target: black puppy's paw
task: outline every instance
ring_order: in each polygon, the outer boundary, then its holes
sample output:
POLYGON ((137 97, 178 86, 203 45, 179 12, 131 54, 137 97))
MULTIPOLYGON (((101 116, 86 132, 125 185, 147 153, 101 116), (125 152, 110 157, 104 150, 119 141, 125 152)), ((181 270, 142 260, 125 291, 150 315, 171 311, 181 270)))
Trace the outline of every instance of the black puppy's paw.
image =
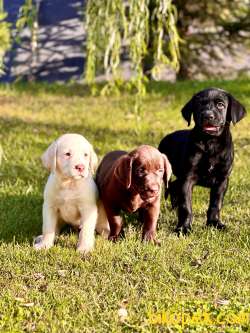
POLYGON ((206 225, 209 227, 213 227, 219 230, 224 230, 226 229, 226 225, 224 224, 219 220, 208 220, 206 225))
POLYGON ((191 225, 184 225, 180 226, 177 226, 175 230, 175 232, 178 236, 182 235, 186 236, 190 234, 192 230, 191 225))

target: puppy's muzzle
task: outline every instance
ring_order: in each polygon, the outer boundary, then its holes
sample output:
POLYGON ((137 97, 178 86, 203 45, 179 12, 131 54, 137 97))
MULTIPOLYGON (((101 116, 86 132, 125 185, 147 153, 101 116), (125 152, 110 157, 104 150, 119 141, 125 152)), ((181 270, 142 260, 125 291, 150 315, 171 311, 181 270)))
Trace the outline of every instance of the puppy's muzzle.
POLYGON ((85 171, 85 166, 82 164, 77 164, 77 166, 76 164, 74 168, 81 174, 82 172, 83 174, 84 169, 85 171))
POLYGON ((201 118, 202 130, 208 133, 216 133, 220 131, 221 126, 222 125, 218 123, 218 119, 216 119, 215 114, 210 110, 203 112, 203 113, 201 118))
POLYGON ((215 114, 214 116, 213 112, 209 111, 205 112, 204 111, 203 117, 203 121, 212 122, 215 120, 215 114))
POLYGON ((155 185, 153 185, 145 187, 142 193, 140 194, 143 200, 145 200, 157 197, 159 194, 160 190, 160 186, 157 184, 155 185))

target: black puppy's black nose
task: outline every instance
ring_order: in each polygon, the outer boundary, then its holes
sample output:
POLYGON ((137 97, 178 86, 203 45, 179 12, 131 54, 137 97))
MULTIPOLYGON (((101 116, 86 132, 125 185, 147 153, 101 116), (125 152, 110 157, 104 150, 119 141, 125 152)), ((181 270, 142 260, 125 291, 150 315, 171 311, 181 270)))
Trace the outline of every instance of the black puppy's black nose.
POLYGON ((215 119, 215 118, 214 114, 210 113, 206 113, 205 115, 204 113, 204 119, 206 120, 210 120, 210 121, 215 119))

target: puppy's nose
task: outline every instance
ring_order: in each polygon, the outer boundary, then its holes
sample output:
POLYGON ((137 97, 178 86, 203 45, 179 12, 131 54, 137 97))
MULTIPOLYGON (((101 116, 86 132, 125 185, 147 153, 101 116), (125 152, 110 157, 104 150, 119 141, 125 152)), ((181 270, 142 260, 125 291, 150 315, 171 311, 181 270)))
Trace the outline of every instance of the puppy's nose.
POLYGON ((206 120, 210 120, 210 121, 215 119, 215 117, 213 113, 207 113, 204 115, 204 119, 206 120))
POLYGON ((75 169, 79 171, 79 172, 83 172, 84 170, 84 165, 82 164, 77 164, 79 165, 75 165, 75 169))
POLYGON ((149 192, 153 195, 157 195, 159 191, 159 186, 157 185, 153 185, 151 186, 146 190, 149 192))
POLYGON ((159 191, 157 190, 150 190, 150 193, 153 195, 151 196, 155 196, 158 195, 159 191))

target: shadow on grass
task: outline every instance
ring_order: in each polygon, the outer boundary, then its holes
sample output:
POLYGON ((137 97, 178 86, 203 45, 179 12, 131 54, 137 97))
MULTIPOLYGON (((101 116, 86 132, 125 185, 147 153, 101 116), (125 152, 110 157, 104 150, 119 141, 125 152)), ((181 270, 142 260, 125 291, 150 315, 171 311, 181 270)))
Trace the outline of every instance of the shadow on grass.
MULTIPOLYGON (((224 89, 236 95, 249 94, 249 79, 236 80, 238 81, 230 80, 217 80, 195 81, 179 81, 174 83, 163 81, 152 81, 147 84, 146 88, 149 93, 156 93, 165 96, 169 94, 173 94, 177 96, 183 95, 187 98, 198 91, 210 87, 216 87, 224 89)), ((28 82, 20 81, 11 85, 0 84, 0 88, 5 89, 3 88, 9 87, 19 93, 28 93, 32 95, 46 94, 50 95, 71 97, 73 96, 86 97, 92 95, 90 86, 83 83, 71 83, 65 84, 55 83, 51 84, 44 82, 28 82)), ((98 82, 95 85, 96 96, 99 94, 107 82, 98 82)), ((134 96, 133 89, 128 95, 134 96)), ((121 88, 121 93, 126 91, 125 88, 121 88)))
MULTIPOLYGON (((31 245, 33 244, 34 238, 42 233, 42 207, 43 201, 42 196, 30 195, 1 195, 0 200, 0 204, 1 216, 2 220, 0 226, 0 243, 9 243, 13 242, 16 244, 28 243, 31 245)), ((78 230, 75 228, 67 224, 65 224, 60 231, 60 235, 67 235, 73 233, 78 235, 78 230)))
POLYGON ((0 200, 1 221, 0 226, 0 242, 4 242, 7 243, 11 242, 22 243, 27 242, 32 243, 34 237, 41 233, 42 217, 42 196, 28 195, 1 195, 0 200))
MULTIPOLYGON (((91 87, 86 84, 74 83, 63 84, 57 83, 52 84, 44 82, 36 82, 32 83, 32 82, 19 81, 19 82, 8 85, 4 84, 0 84, 0 88, 4 89, 6 88, 10 88, 16 92, 21 93, 19 94, 26 93, 30 94, 34 96, 41 94, 44 94, 58 96, 62 96, 71 97, 75 96, 84 97, 92 96, 91 87)), ((96 86, 97 93, 100 93, 105 84, 106 83, 97 83, 96 86)))
POLYGON ((249 86, 249 79, 244 79, 240 80, 217 80, 195 81, 180 81, 173 83, 162 81, 156 81, 158 82, 153 81, 148 83, 147 88, 148 93, 155 93, 162 94, 166 96, 169 94, 173 94, 177 97, 178 96, 182 96, 187 99, 200 90, 211 87, 215 87, 223 89, 237 96, 239 96, 250 93, 249 86))

